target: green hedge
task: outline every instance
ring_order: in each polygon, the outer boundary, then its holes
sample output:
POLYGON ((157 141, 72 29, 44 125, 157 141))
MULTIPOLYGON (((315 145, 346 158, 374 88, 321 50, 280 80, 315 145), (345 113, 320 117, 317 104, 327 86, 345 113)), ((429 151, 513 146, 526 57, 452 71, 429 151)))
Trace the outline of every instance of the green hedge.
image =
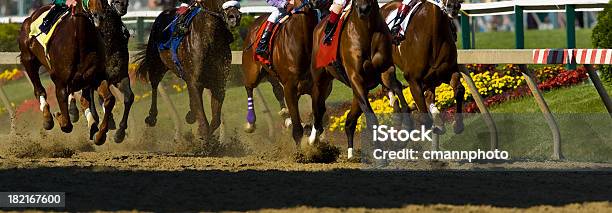
POLYGON ((18 44, 17 41, 19 36, 20 26, 21 25, 15 24, 0 24, 0 52, 18 52, 19 50, 18 44))
MULTIPOLYGON (((592 37, 593 42, 593 46, 597 48, 608 48, 608 49, 612 48, 612 0, 606 7, 603 12, 598 15, 598 23, 593 30, 592 37)), ((601 66, 600 68, 601 76, 602 80, 608 84, 612 86, 612 66, 601 66)))
POLYGON ((236 28, 232 29, 232 32, 235 40, 231 45, 231 49, 234 51, 242 51, 243 42, 243 38, 245 37, 248 32, 248 28, 252 25, 255 19, 255 17, 250 15, 244 15, 246 16, 242 16, 240 26, 236 28))

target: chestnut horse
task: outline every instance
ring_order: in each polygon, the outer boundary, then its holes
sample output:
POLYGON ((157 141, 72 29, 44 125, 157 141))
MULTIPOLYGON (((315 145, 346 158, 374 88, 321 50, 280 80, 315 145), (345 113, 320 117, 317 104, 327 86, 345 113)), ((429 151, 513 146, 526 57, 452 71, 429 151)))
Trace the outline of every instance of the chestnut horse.
MULTIPOLYGON (((348 140, 348 157, 353 158, 353 139, 358 119, 362 113, 366 113, 366 122, 368 127, 378 124, 377 119, 368 100, 368 92, 380 84, 394 92, 398 95, 401 104, 402 120, 405 125, 409 120, 409 107, 403 96, 401 83, 396 78, 392 59, 391 35, 379 12, 379 6, 375 0, 353 0, 350 13, 347 17, 340 35, 338 60, 339 66, 328 66, 322 69, 316 69, 316 62, 313 61, 311 70, 313 79, 312 98, 313 96, 314 125, 309 139, 310 143, 316 142, 323 131, 323 117, 326 110, 325 101, 331 92, 333 79, 337 79, 353 89, 353 99, 350 111, 347 117, 345 130, 348 140)), ((313 58, 317 56, 322 39, 322 33, 327 21, 322 21, 314 31, 314 45, 313 58)))
MULTIPOLYGON (((53 35, 49 40, 47 52, 35 37, 29 35, 31 23, 50 7, 47 6, 39 9, 24 21, 20 32, 19 45, 21 53, 21 61, 34 87, 35 96, 41 100, 40 108, 43 113, 44 120, 43 127, 47 130, 51 130, 54 124, 49 105, 46 100, 47 95, 39 77, 39 67, 44 66, 49 73, 51 78, 55 85, 57 101, 61 112, 55 114, 62 131, 67 133, 71 132, 73 127, 70 121, 68 106, 68 95, 79 90, 84 90, 84 96, 91 100, 94 91, 99 88, 99 92, 104 100, 104 105, 109 113, 105 113, 99 131, 97 126, 98 122, 94 104, 89 105, 96 119, 90 126, 90 139, 95 132, 95 144, 100 145, 105 142, 108 129, 108 121, 116 100, 108 89, 107 85, 101 85, 107 78, 104 68, 105 56, 103 43, 94 23, 92 23, 90 14, 84 10, 82 1, 77 1, 77 6, 72 9, 72 13, 60 20, 53 35)), ((97 1, 90 1, 88 8, 102 7, 97 1)))
MULTIPOLYGON (((201 138, 205 138, 212 134, 221 124, 221 109, 225 94, 226 77, 230 70, 232 56, 230 47, 233 37, 228 27, 232 27, 240 22, 240 14, 237 7, 232 7, 222 10, 223 0, 208 0, 202 6, 202 11, 194 17, 189 31, 185 36, 178 50, 178 55, 184 74, 183 80, 186 80, 190 102, 190 110, 186 116, 187 122, 191 124, 198 120, 198 132, 201 138), (211 103, 213 116, 210 125, 204 111, 202 96, 204 87, 210 89, 212 94, 211 103)), ((167 71, 172 70, 177 76, 181 76, 173 61, 169 50, 160 51, 158 47, 162 40, 165 28, 171 23, 175 16, 177 10, 173 8, 165 11, 157 17, 153 25, 148 44, 146 49, 139 53, 139 66, 137 73, 140 77, 148 76, 152 89, 152 101, 149 115, 144 121, 150 126, 155 126, 157 119, 157 87, 167 71)))
MULTIPOLYGON (((242 59, 242 65, 244 76, 244 83, 248 98, 247 124, 246 131, 251 133, 255 127, 255 115, 253 95, 253 89, 258 86, 261 79, 267 76, 273 87, 277 99, 281 104, 281 109, 284 102, 287 106, 290 116, 290 120, 284 121, 286 126, 292 125, 292 136, 297 144, 303 136, 304 132, 300 116, 298 102, 301 95, 306 94, 310 94, 312 80, 309 70, 311 61, 312 41, 312 32, 317 24, 318 20, 316 9, 317 2, 308 2, 301 10, 293 14, 283 23, 279 23, 279 28, 274 37, 270 42, 272 55, 269 57, 272 63, 269 67, 254 59, 254 50, 258 36, 259 29, 269 16, 265 15, 257 18, 250 28, 245 40, 242 59), (282 89, 278 83, 279 80, 282 85, 282 89)), ((296 6, 303 5, 301 0, 295 1, 296 6)), ((322 5, 321 9, 326 12, 328 5, 322 5)), ((282 109, 280 115, 285 110, 282 109)))
MULTIPOLYGON (((455 133, 461 133, 463 129, 462 107, 465 89, 461 83, 459 69, 457 62, 457 49, 452 29, 452 18, 457 16, 463 0, 443 0, 443 9, 425 0, 422 4, 414 13, 405 35, 405 39, 397 46, 393 46, 393 59, 396 65, 404 72, 404 77, 408 82, 414 100, 421 117, 420 121, 428 127, 432 125, 432 120, 428 113, 437 115, 439 111, 435 106, 435 88, 442 83, 449 83, 453 89, 455 94, 457 113, 455 117, 455 124, 454 129, 455 133)), ((382 16, 385 17, 400 6, 401 1, 395 0, 384 5, 381 10, 382 16)), ((444 132, 443 127, 436 125, 438 132, 444 132)))

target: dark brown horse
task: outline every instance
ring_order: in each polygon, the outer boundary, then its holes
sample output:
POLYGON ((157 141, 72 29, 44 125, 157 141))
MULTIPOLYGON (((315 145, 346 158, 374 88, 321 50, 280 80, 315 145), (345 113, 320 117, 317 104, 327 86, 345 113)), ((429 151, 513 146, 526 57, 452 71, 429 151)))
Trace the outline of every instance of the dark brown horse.
MULTIPOLYGON (((316 10, 317 2, 312 2, 305 6, 299 11, 289 17, 284 23, 277 25, 279 28, 275 36, 271 42, 271 50, 272 54, 270 59, 272 63, 269 67, 254 59, 254 45, 259 37, 258 33, 259 29, 269 16, 261 16, 255 20, 249 31, 245 40, 242 59, 242 66, 244 74, 244 84, 247 92, 248 100, 247 122, 246 131, 251 133, 255 127, 255 115, 253 95, 253 89, 257 87, 261 79, 267 76, 273 87, 277 99, 281 104, 281 109, 286 103, 290 116, 290 120, 286 119, 285 124, 287 127, 292 126, 292 134, 296 143, 300 141, 304 132, 300 116, 298 104, 299 97, 304 94, 310 94, 312 81, 309 69, 311 61, 312 41, 312 33, 318 21, 316 10), (280 88, 279 82, 283 85, 280 88)), ((302 5, 302 1, 295 1, 296 6, 302 5)), ((323 5, 320 9, 327 10, 327 5, 323 5)))
MULTIPOLYGON (((323 117, 326 110, 325 101, 331 92, 333 79, 337 79, 353 89, 353 99, 351 109, 347 117, 345 130, 348 140, 348 158, 353 157, 353 138, 358 119, 361 114, 365 113, 368 128, 379 123, 368 100, 368 92, 380 84, 394 91, 400 98, 401 110, 405 118, 404 122, 409 122, 405 116, 409 111, 409 107, 403 96, 401 83, 396 79, 391 50, 391 35, 379 12, 379 6, 375 0, 352 0, 351 9, 340 35, 340 42, 338 59, 340 63, 336 66, 328 66, 323 69, 316 69, 316 63, 312 63, 313 86, 312 90, 314 118, 314 125, 309 140, 313 144, 324 130, 323 125, 323 117)), ((322 33, 326 24, 326 20, 317 26, 314 32, 314 45, 313 58, 317 56, 322 39, 322 33)))
MULTIPOLYGON (((225 94, 226 75, 230 72, 231 56, 230 43, 234 40, 227 23, 237 24, 240 20, 240 14, 237 7, 222 9, 223 0, 210 0, 201 5, 202 11, 194 17, 190 27, 178 50, 178 56, 184 72, 183 80, 186 81, 190 99, 190 110, 186 116, 187 123, 193 124, 197 119, 199 135, 204 138, 213 133, 221 125, 221 109, 225 94), (211 102, 213 117, 210 125, 204 111, 202 96, 204 87, 210 89, 212 95, 211 102)), ((160 51, 158 48, 164 34, 164 30, 172 21, 176 13, 176 9, 169 9, 161 13, 153 24, 147 48, 139 54, 140 65, 137 71, 139 76, 148 76, 153 91, 151 108, 145 122, 150 126, 155 126, 157 119, 157 86, 167 71, 171 70, 179 76, 183 75, 177 69, 173 61, 169 50, 160 51)))
MULTIPOLYGON (((104 70, 105 54, 102 40, 90 18, 90 14, 85 11, 80 0, 71 13, 59 22, 56 29, 47 46, 47 52, 34 36, 30 36, 31 23, 50 7, 44 7, 34 12, 32 16, 26 19, 22 25, 19 42, 21 53, 21 60, 34 87, 35 96, 40 99, 41 104, 40 108, 43 113, 44 121, 43 127, 48 130, 52 129, 54 124, 49 105, 46 100, 46 92, 40 80, 38 71, 41 66, 45 67, 49 73, 56 87, 56 95, 60 110, 55 116, 62 130, 67 133, 71 132, 73 127, 70 121, 70 116, 68 110, 68 95, 79 90, 84 90, 84 95, 91 100, 94 91, 100 87, 99 94, 103 96, 105 108, 110 112, 114 108, 115 99, 105 85, 99 86, 108 78, 104 70)), ((110 114, 106 112, 98 132, 97 119, 90 127, 92 135, 96 132, 94 143, 100 145, 105 142, 110 114)), ((96 1, 90 1, 89 9, 102 6, 95 5, 96 1)), ((95 104, 90 104, 96 119, 95 104)))
MULTIPOLYGON (((435 105, 435 88, 442 83, 449 83, 453 88, 455 95, 457 111, 454 130, 457 133, 461 133, 463 129, 462 107, 465 90, 461 83, 459 69, 457 62, 457 48, 455 44, 455 38, 452 31, 452 20, 448 17, 456 17, 461 6, 462 0, 444 0, 442 8, 424 0, 422 4, 415 12, 405 34, 406 39, 401 42, 399 46, 393 46, 393 59, 396 65, 404 72, 404 76, 407 81, 421 117, 420 121, 427 126, 431 126, 432 120, 428 113, 435 115, 439 112, 435 105)), ((383 6, 381 10, 382 16, 386 17, 391 11, 398 8, 402 1, 396 0, 383 6)), ((438 126, 439 130, 443 132, 443 126, 438 126)))

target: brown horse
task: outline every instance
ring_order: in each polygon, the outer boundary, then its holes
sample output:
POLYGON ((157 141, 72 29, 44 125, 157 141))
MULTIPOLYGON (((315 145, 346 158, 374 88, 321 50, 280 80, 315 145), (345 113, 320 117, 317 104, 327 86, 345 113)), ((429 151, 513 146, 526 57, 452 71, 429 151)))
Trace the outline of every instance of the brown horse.
MULTIPOLYGON (((291 116, 285 120, 286 127, 292 126, 292 132, 293 138, 297 144, 303 136, 304 132, 300 116, 298 104, 299 97, 304 94, 310 94, 312 80, 309 70, 311 61, 312 41, 312 33, 318 21, 316 9, 317 2, 308 3, 299 11, 290 16, 285 22, 276 26, 280 28, 271 42, 271 66, 265 65, 254 59, 254 45, 260 36, 258 35, 259 29, 269 16, 259 16, 250 28, 245 40, 242 59, 242 66, 244 74, 244 83, 247 93, 248 99, 247 124, 246 131, 250 132, 254 131, 256 118, 255 114, 253 96, 253 89, 258 86, 261 79, 267 76, 273 87, 277 99, 281 105, 282 111, 278 114, 282 114, 285 103, 291 116), (280 88, 279 80, 282 85, 280 88)), ((322 5, 321 9, 326 13, 327 5, 322 5)), ((299 0, 295 2, 296 6, 302 5, 302 1, 299 0)))
MULTIPOLYGON (((186 80, 190 101, 190 110, 186 116, 187 122, 191 124, 198 120, 198 130, 200 137, 205 138, 214 132, 221 125, 221 109, 225 94, 226 75, 230 72, 231 56, 231 50, 229 44, 234 41, 232 35, 228 28, 234 26, 240 22, 240 14, 237 7, 232 7, 222 10, 223 0, 210 0, 201 5, 202 11, 194 17, 189 31, 185 36, 178 50, 178 55, 184 74, 183 80, 186 80), (212 95, 211 102, 213 117, 210 125, 204 111, 202 96, 204 87, 210 89, 212 95), (227 26, 230 22, 233 26, 227 26)), ((157 17, 153 25, 147 48, 139 54, 140 65, 136 73, 142 77, 147 75, 152 87, 152 101, 149 115, 144 121, 150 126, 155 126, 157 119, 157 87, 167 71, 171 70, 179 76, 183 75, 176 67, 169 50, 162 51, 158 49, 164 35, 164 29, 171 23, 175 16, 177 10, 173 8, 165 11, 157 17)))
MULTIPOLYGON (((72 13, 63 18, 57 26, 54 35, 49 40, 47 52, 34 36, 30 37, 30 24, 50 7, 44 7, 34 12, 32 16, 26 19, 23 24, 20 32, 19 45, 21 52, 21 62, 24 66, 34 88, 35 96, 40 99, 41 104, 40 108, 43 113, 44 120, 43 127, 47 130, 53 129, 54 124, 49 105, 46 100, 46 92, 40 80, 38 70, 43 65, 49 73, 56 87, 56 95, 60 110, 55 116, 62 130, 67 133, 71 132, 73 127, 70 121, 70 116, 68 110, 68 95, 79 90, 84 90, 84 94, 90 98, 96 89, 100 87, 99 93, 103 96, 105 108, 110 112, 114 106, 115 99, 105 85, 100 86, 107 78, 104 68, 105 54, 102 40, 90 18, 91 16, 84 10, 82 1, 78 1, 77 6, 73 8, 72 13)), ((95 132, 95 144, 101 145, 105 142, 110 114, 106 112, 98 132, 97 119, 90 127, 91 138, 95 132)), ((88 5, 91 9, 102 5, 96 5, 96 1, 91 1, 88 5)), ((90 104, 96 119, 95 104, 90 104)))
MULTIPOLYGON (((406 39, 401 42, 399 46, 393 46, 393 59, 396 65, 404 72, 404 76, 407 81, 421 117, 420 121, 427 126, 431 126, 432 120, 428 113, 438 115, 438 110, 435 106, 435 88, 442 83, 449 83, 453 88, 455 95, 457 113, 455 117, 454 131, 460 134, 463 130, 462 106, 465 90, 461 83, 459 69, 457 62, 457 48, 455 44, 455 38, 452 31, 452 20, 448 17, 456 17, 463 0, 444 0, 442 8, 424 0, 422 5, 414 13, 405 35, 406 39)), ((382 16, 386 17, 390 12, 400 6, 401 1, 397 0, 383 6, 381 10, 382 16)), ((439 133, 444 131, 442 126, 436 125, 439 133)))
MULTIPOLYGON (((333 79, 337 79, 353 89, 353 99, 351 108, 347 118, 345 132, 348 139, 348 158, 353 157, 353 138, 358 119, 361 114, 365 112, 367 126, 370 127, 378 123, 377 119, 368 100, 368 92, 380 84, 392 90, 400 97, 401 109, 404 124, 409 121, 406 115, 409 111, 409 107, 403 96, 401 83, 396 79, 395 70, 391 56, 391 35, 379 12, 379 6, 375 0, 353 0, 350 13, 346 19, 340 35, 340 42, 338 58, 339 62, 338 66, 328 66, 323 69, 316 69, 316 63, 312 62, 312 70, 313 84, 312 90, 314 118, 314 125, 309 140, 310 144, 315 142, 323 131, 323 117, 326 110, 325 101, 331 92, 333 79)), ((314 31, 314 45, 313 58, 317 56, 322 40, 322 34, 327 21, 322 21, 314 31)))

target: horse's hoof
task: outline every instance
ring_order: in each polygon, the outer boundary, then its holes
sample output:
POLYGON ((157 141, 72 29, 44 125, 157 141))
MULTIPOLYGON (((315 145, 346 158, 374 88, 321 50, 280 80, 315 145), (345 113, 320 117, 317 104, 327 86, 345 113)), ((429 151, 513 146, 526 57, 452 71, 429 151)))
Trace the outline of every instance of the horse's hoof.
POLYGON ((464 124, 461 122, 455 122, 454 125, 454 133, 457 134, 461 134, 464 130, 464 124))
POLYGON ((97 133, 96 133, 95 137, 94 144, 99 146, 104 144, 106 141, 106 133, 102 134, 104 133, 99 132, 97 133))
POLYGON ((247 122, 245 126, 244 132, 245 131, 247 133, 253 133, 255 131, 256 127, 254 123, 252 124, 247 122))
POLYGON ((119 129, 115 132, 114 139, 115 143, 122 143, 124 141, 126 134, 124 129, 119 129))
POLYGON ((79 113, 78 109, 76 105, 76 101, 73 99, 72 99, 69 105, 69 114, 71 122, 74 123, 78 122, 79 118, 79 113))
POLYGON ((153 127, 156 126, 157 118, 153 116, 149 116, 145 118, 145 122, 149 127, 153 127))
POLYGON ((284 122, 284 127, 286 128, 290 128, 292 124, 292 122, 291 118, 286 118, 284 122))
POLYGON ((70 123, 69 123, 65 126, 61 127, 61 130, 65 133, 71 133, 73 129, 73 125, 70 123))
POLYGON ((94 136, 99 130, 98 125, 97 127, 97 123, 96 123, 92 125, 90 129, 90 135, 89 140, 93 140, 94 136))
POLYGON ((196 120, 195 117, 195 115, 191 112, 193 111, 190 111, 186 114, 185 119, 188 124, 194 124, 196 120))
POLYGON ((108 121, 108 126, 109 130, 116 130, 117 128, 116 129, 116 124, 114 118, 111 116, 108 121))
POLYGON ((52 130, 54 127, 54 122, 51 118, 50 120, 43 122, 43 128, 46 130, 52 130))

